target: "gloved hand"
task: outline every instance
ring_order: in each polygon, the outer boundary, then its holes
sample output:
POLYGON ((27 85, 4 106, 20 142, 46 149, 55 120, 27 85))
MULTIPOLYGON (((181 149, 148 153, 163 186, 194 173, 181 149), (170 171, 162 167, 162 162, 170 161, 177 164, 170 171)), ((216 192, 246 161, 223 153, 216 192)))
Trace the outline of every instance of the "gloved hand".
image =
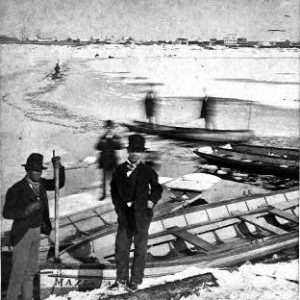
POLYGON ((147 208, 152 209, 153 209, 154 205, 154 203, 152 201, 148 200, 147 204, 147 208))
POLYGON ((41 207, 41 205, 39 201, 35 201, 37 202, 34 202, 28 205, 26 209, 26 215, 28 215, 40 209, 41 207))
POLYGON ((51 160, 54 168, 59 168, 61 165, 60 160, 62 159, 58 156, 54 156, 51 160))

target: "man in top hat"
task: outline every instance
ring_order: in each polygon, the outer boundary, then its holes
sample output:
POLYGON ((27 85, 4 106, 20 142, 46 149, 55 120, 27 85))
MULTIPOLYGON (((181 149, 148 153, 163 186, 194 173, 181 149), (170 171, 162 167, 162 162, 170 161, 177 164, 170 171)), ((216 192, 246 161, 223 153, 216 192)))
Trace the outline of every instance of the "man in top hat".
POLYGON ((133 291, 137 289, 138 285, 142 283, 143 278, 147 252, 148 230, 153 214, 153 209, 161 197, 162 192, 162 188, 158 181, 158 175, 153 169, 142 162, 143 155, 146 149, 144 137, 138 134, 129 136, 128 157, 127 161, 118 166, 113 176, 111 183, 111 193, 112 199, 118 218, 118 227, 115 248, 115 256, 117 272, 117 277, 116 281, 111 287, 111 289, 125 287, 129 290, 133 291), (134 256, 131 271, 131 277, 129 281, 129 259, 130 249, 132 241, 134 242, 134 256))
MULTIPOLYGON (((3 217, 7 219, 12 219, 13 223, 10 235, 10 243, 13 248, 12 268, 9 283, 7 294, 7 300, 17 300, 20 293, 22 300, 33 300, 33 282, 35 274, 38 270, 38 261, 40 238, 40 233, 49 235, 52 229, 49 214, 48 200, 46 190, 55 190, 55 183, 54 179, 49 180, 41 177, 42 171, 47 168, 43 166, 43 156, 38 153, 32 153, 28 158, 24 166, 27 174, 23 179, 9 188, 6 195, 6 199, 3 211, 3 217)), ((59 168, 59 188, 63 187, 65 182, 65 175, 64 168, 60 163, 60 157, 52 157, 52 163, 54 168, 59 168)))
POLYGON ((101 181, 102 189, 102 194, 99 199, 100 201, 106 198, 107 185, 110 181, 112 177, 112 173, 115 169, 117 165, 117 161, 116 150, 119 150, 123 147, 118 136, 113 134, 114 122, 108 119, 105 123, 106 130, 105 135, 101 136, 98 142, 95 147, 97 151, 101 151, 98 160, 98 165, 101 170, 102 168, 102 183, 101 181))

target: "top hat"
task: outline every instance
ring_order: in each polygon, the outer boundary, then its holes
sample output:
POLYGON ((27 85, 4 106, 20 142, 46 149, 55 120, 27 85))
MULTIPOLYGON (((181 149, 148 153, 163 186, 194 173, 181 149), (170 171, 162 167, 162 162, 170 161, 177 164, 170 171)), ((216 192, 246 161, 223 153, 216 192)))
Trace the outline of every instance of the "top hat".
POLYGON ((106 120, 105 123, 105 127, 107 128, 111 128, 115 126, 114 122, 111 120, 106 120))
POLYGON ((22 166, 24 166, 26 171, 32 170, 30 171, 36 171, 40 172, 45 169, 47 169, 47 167, 43 166, 43 155, 42 155, 38 153, 34 153, 30 154, 27 160, 26 164, 22 164, 22 166))
POLYGON ((127 148, 130 151, 135 152, 143 152, 148 149, 146 148, 145 147, 145 139, 142 135, 136 134, 129 136, 129 144, 127 148))

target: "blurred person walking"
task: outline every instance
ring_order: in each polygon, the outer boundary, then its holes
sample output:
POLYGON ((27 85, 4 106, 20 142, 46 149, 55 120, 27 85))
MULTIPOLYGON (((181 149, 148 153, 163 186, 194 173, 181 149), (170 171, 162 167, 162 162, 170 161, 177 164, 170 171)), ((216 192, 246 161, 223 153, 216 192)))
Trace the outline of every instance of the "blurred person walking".
POLYGON ((155 116, 156 118, 157 101, 157 97, 153 90, 148 90, 150 91, 147 91, 144 101, 144 105, 145 109, 146 117, 147 118, 149 123, 154 124, 155 116))
POLYGON ((201 111, 200 118, 204 118, 205 122, 205 128, 208 129, 216 129, 215 116, 215 105, 213 100, 208 96, 204 96, 206 97, 202 98, 202 106, 201 111))
POLYGON ((58 61, 54 69, 55 72, 54 72, 53 76, 57 77, 60 73, 60 68, 59 63, 58 61))
MULTIPOLYGON (((52 229, 51 223, 49 217, 49 208, 46 190, 55 190, 55 180, 42 178, 42 171, 47 168, 43 166, 43 156, 38 153, 32 153, 28 158, 24 166, 27 174, 22 180, 16 183, 11 187, 7 191, 3 214, 4 218, 13 220, 12 228, 10 234, 10 243, 13 248, 12 267, 7 294, 7 300, 17 300, 21 293, 21 300, 33 300, 33 283, 34 277, 38 269, 38 262, 40 239, 40 233, 49 235, 52 229)), ((54 168, 59 168, 59 187, 62 188, 65 183, 65 175, 64 168, 60 162, 60 157, 52 157, 52 163, 54 168)))
POLYGON ((161 197, 162 192, 162 188, 158 181, 158 175, 152 168, 144 164, 142 161, 145 150, 145 140, 143 136, 138 134, 129 136, 128 157, 127 161, 118 166, 113 176, 111 183, 111 192, 113 204, 118 217, 118 225, 115 248, 115 256, 117 273, 115 282, 109 289, 115 289, 126 288, 131 291, 136 290, 143 279, 147 253, 148 231, 151 220, 153 216, 153 209, 161 197), (130 250, 132 242, 134 243, 134 256, 131 271, 131 277, 129 281, 129 262, 130 250))
POLYGON ((117 161, 116 150, 122 149, 122 145, 118 136, 113 134, 113 130, 115 126, 114 122, 108 119, 105 123, 106 133, 102 136, 101 136, 98 142, 95 147, 96 150, 101 151, 98 160, 98 166, 102 171, 102 179, 101 183, 102 189, 102 194, 99 199, 100 201, 106 199, 106 192, 108 189, 107 185, 111 182, 112 174, 115 169, 117 165, 117 161))

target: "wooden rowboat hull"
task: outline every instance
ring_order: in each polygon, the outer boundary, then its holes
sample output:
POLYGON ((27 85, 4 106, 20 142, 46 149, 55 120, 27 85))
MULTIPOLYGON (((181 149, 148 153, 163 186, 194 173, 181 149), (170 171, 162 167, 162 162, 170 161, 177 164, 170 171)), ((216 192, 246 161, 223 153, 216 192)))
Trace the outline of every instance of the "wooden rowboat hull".
POLYGON ((276 157, 293 159, 295 160, 299 160, 299 149, 293 148, 287 148, 268 146, 257 145, 243 144, 231 144, 232 148, 235 150, 248 153, 264 155, 276 157))
MULTIPOLYGON (((188 266, 205 267, 221 267, 235 265, 250 259, 256 259, 298 245, 298 206, 299 194, 297 189, 290 189, 282 192, 248 197, 242 197, 217 203, 190 208, 154 218, 149 229, 148 258, 145 272, 146 279, 170 274, 185 270, 188 266), (257 238, 257 226, 262 227, 260 231, 263 235, 257 238), (182 248, 182 244, 178 244, 178 240, 184 241, 187 248, 182 248), (175 249, 177 255, 173 256, 175 249), (290 221, 294 223, 290 227, 290 221)), ((100 287, 108 281, 115 281, 114 244, 117 225, 111 225, 103 230, 71 246, 60 253, 61 263, 59 267, 46 265, 41 269, 41 290, 43 297, 49 296, 49 292, 59 294, 75 289, 100 287)))
POLYGON ((156 135, 163 137, 181 140, 198 141, 224 142, 243 142, 247 141, 253 137, 254 135, 253 131, 249 130, 212 130, 203 128, 185 127, 180 127, 163 125, 151 124, 145 122, 136 121, 132 124, 122 124, 126 127, 131 131, 156 135))
POLYGON ((275 175, 283 177, 288 177, 299 178, 299 167, 296 162, 291 162, 290 160, 280 159, 280 162, 277 163, 276 159, 260 155, 242 155, 241 153, 235 153, 234 151, 226 150, 222 150, 211 154, 202 152, 196 149, 193 152, 197 155, 216 165, 234 168, 247 171, 248 172, 259 174, 275 175), (245 159, 241 158, 244 156, 245 159))
MULTIPOLYGON (((172 262, 146 263, 144 283, 156 277, 171 275, 182 271, 191 266, 199 268, 220 267, 225 267, 234 266, 248 260, 261 258, 279 251, 285 249, 297 246, 299 243, 298 233, 292 233, 275 239, 271 239, 259 245, 255 244, 249 244, 248 246, 235 249, 226 253, 220 253, 212 257, 194 256, 188 261, 182 261, 178 259, 172 262)), ((82 291, 96 289, 112 283, 116 280, 116 274, 115 265, 102 265, 90 267, 88 265, 73 269, 65 269, 57 268, 40 270, 40 296, 43 300, 52 294, 62 295, 75 290, 82 291)))

